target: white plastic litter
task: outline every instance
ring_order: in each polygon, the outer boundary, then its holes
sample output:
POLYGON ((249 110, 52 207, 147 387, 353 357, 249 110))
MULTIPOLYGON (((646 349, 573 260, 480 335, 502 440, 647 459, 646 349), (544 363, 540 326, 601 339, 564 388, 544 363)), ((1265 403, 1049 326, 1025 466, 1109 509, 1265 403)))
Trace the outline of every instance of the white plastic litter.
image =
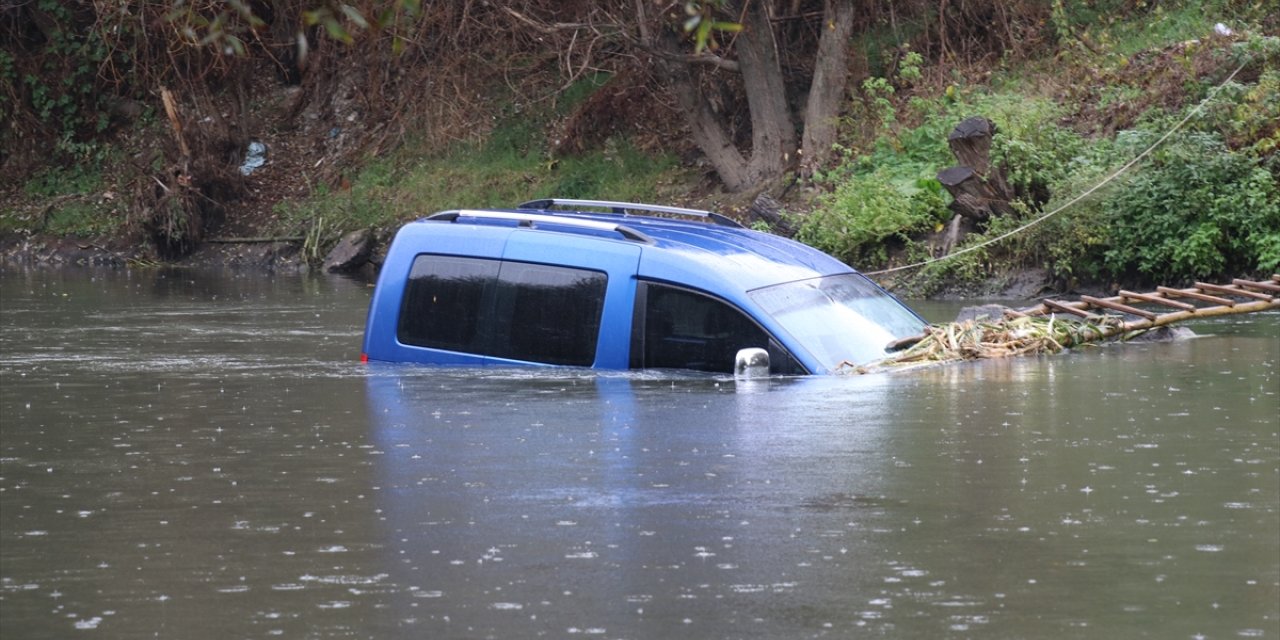
POLYGON ((267 148, 265 144, 257 141, 249 143, 245 159, 239 169, 243 175, 249 175, 256 169, 265 165, 267 148))

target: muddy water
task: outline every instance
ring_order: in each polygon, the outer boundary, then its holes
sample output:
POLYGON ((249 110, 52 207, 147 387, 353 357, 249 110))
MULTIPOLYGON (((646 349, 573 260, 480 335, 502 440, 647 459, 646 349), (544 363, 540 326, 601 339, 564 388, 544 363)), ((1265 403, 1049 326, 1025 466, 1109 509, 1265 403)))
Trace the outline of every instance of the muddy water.
MULTIPOLYGON (((0 638, 128 637, 557 638, 1047 637, 1276 638, 1280 626, 1280 314, 1191 324, 1201 337, 1186 342, 1093 348, 1059 356, 955 366, 895 375, 736 382, 713 377, 553 370, 478 371, 357 364, 368 286, 349 280, 165 272, 4 272, 0 284, 0 638)), ((926 316, 944 320, 954 307, 925 306, 926 316)))

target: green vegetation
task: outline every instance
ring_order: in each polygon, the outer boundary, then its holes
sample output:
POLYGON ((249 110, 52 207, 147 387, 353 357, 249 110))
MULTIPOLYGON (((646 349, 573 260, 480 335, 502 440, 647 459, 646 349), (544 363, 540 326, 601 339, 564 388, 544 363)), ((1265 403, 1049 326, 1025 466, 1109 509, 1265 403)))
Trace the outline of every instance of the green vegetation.
POLYGON ((890 102, 895 78, 863 82, 863 95, 855 111, 881 125, 876 137, 837 169, 821 177, 831 189, 802 222, 800 237, 868 271, 928 259, 931 236, 951 214, 937 197, 933 172, 954 163, 944 143, 949 129, 967 116, 981 114, 998 124, 991 156, 1017 194, 1014 214, 994 218, 963 239, 955 257, 907 271, 898 284, 926 296, 944 287, 972 289, 1014 267, 1042 267, 1062 284, 1125 282, 1177 282, 1280 270, 1280 130, 1280 38, 1251 34, 1232 42, 1169 42, 1166 37, 1209 36, 1212 26, 1190 14, 1205 3, 1191 3, 1179 13, 1157 10, 1150 35, 1162 44, 1131 59, 1105 44, 1113 41, 1111 33, 1129 33, 1150 16, 1134 17, 1090 36, 1091 48, 1071 54, 1081 59, 1058 82, 1071 82, 1071 74, 1092 73, 1107 79, 1106 85, 1073 91, 1050 83, 1051 92, 1067 91, 1067 101, 1026 95, 1027 77, 993 79, 989 87, 948 87, 932 96, 918 89, 910 99, 890 102), (1223 85, 1189 122, 1123 175, 1078 203, 1073 199, 1100 184, 1174 128, 1240 64, 1250 71, 1223 85), (1019 228, 1060 207, 1062 212, 1023 231, 1019 228), (993 238, 1017 230, 1011 238, 987 245, 993 238))
POLYGON ((103 176, 103 166, 111 160, 105 148, 96 145, 68 143, 64 141, 59 146, 64 153, 73 153, 80 160, 72 165, 47 167, 36 173, 22 186, 26 199, 40 203, 39 207, 24 211, 14 207, 6 207, 0 214, 0 231, 30 231, 68 236, 88 237, 103 236, 121 233, 126 225, 126 216, 118 209, 120 203, 115 193, 110 193, 103 176))
MULTIPOLYGON (((103 104, 103 97, 96 90, 95 75, 108 54, 107 44, 103 40, 65 27, 73 21, 72 8, 56 0, 38 0, 38 6, 59 28, 50 29, 48 50, 53 54, 44 58, 39 74, 31 72, 22 75, 21 81, 29 91, 34 109, 41 122, 59 132, 63 137, 90 126, 99 133, 106 128, 107 118, 103 104), (60 78, 58 83, 47 83, 46 78, 51 76, 60 78)), ((3 64, 6 76, 12 73, 13 64, 11 59, 3 64)))
POLYGON ((1104 215, 1112 222, 1101 261, 1109 273, 1115 275, 1135 272, 1154 280, 1198 278, 1257 270, 1271 271, 1280 266, 1280 191, 1273 176, 1252 157, 1229 150, 1216 134, 1193 132, 1155 151, 1149 165, 1103 202, 1104 215))
POLYGON ((805 217, 797 238, 826 252, 842 257, 852 264, 882 264, 888 260, 888 250, 891 244, 901 245, 910 242, 913 236, 930 231, 944 222, 946 210, 941 188, 935 179, 921 178, 912 181, 892 175, 889 171, 872 169, 843 180, 831 194, 821 199, 821 206, 805 217))
MULTIPOLYGON (((1050 101, 1011 92, 994 93, 978 88, 963 92, 950 89, 940 100, 913 100, 907 108, 918 126, 889 130, 876 139, 870 152, 851 156, 844 164, 818 179, 831 183, 832 193, 819 199, 819 207, 804 219, 799 238, 867 270, 887 265, 891 249, 902 249, 910 262, 930 255, 921 234, 938 231, 953 215, 945 206, 950 199, 934 176, 939 170, 954 163, 945 139, 955 124, 971 115, 982 114, 998 123, 999 132, 993 143, 992 160, 1006 169, 1008 180, 1020 193, 1031 194, 1063 179, 1074 153, 1085 145, 1080 135, 1056 124, 1064 110, 1050 101)), ((929 280, 981 278, 984 273, 971 262, 955 264, 940 272, 932 270, 929 280)), ((970 236, 976 240, 999 234, 1009 220, 994 220, 986 232, 970 236)), ((1021 203, 1023 212, 1030 211, 1029 205, 1021 203)))
POLYGON ((1093 2, 1066 2, 1055 0, 1055 4, 1062 4, 1072 33, 1078 34, 1079 41, 1093 47, 1092 53, 1110 56, 1116 62, 1144 51, 1161 49, 1171 43, 1184 42, 1205 37, 1214 23, 1220 21, 1233 22, 1232 18, 1245 21, 1261 18, 1267 10, 1266 2, 1233 0, 1188 0, 1175 4, 1151 2, 1140 3, 1137 11, 1128 10, 1133 4, 1120 0, 1104 0, 1093 2))
POLYGON ((24 186, 24 190, 31 195, 49 197, 88 194, 100 188, 102 181, 100 171, 97 167, 90 165, 78 164, 67 167, 49 167, 35 174, 24 186))

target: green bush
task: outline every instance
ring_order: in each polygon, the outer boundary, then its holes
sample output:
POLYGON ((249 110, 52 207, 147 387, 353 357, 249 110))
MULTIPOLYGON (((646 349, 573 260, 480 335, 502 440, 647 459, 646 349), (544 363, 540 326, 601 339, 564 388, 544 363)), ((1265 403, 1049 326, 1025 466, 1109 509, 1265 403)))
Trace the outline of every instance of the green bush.
POLYGON ((1232 148, 1243 149, 1260 156, 1275 155, 1280 149, 1280 36, 1251 36, 1244 41, 1234 44, 1230 50, 1218 53, 1229 56, 1231 65, 1248 62, 1246 66, 1261 66, 1256 82, 1243 84, 1238 81, 1227 82, 1207 104, 1203 116, 1199 121, 1203 129, 1221 132, 1232 148))
POLYGON ((1008 183, 1013 187, 1019 198, 1032 205, 1038 204, 1047 199, 1051 185, 1064 179, 1068 174, 1069 161, 1083 148, 1084 141, 1077 133, 1052 123, 1055 111, 1047 111, 1037 118, 1002 125, 993 141, 993 158, 996 164, 1005 171, 1008 183))
POLYGON ((1109 224, 1110 242, 1103 259, 1108 273, 1118 278, 1137 277, 1159 281, 1175 281, 1237 275, 1253 270, 1270 271, 1280 266, 1280 192, 1274 177, 1253 157, 1230 150, 1215 133, 1191 132, 1156 149, 1147 165, 1113 193, 1102 205, 1109 224))
POLYGON ((838 186, 835 191, 822 199, 821 207, 806 217, 797 235, 798 239, 854 265, 882 265, 889 259, 887 240, 896 239, 902 243, 909 242, 912 234, 931 231, 948 216, 940 186, 936 180, 922 178, 907 186, 885 171, 876 171, 871 173, 852 177, 838 186))
MULTIPOLYGON (((1011 93, 964 95, 949 91, 935 100, 914 99, 910 106, 919 125, 883 131, 866 155, 855 156, 851 150, 840 148, 850 158, 841 165, 814 178, 816 183, 829 185, 834 191, 818 201, 819 208, 804 219, 798 238, 859 267, 879 266, 889 261, 890 244, 903 248, 903 256, 928 256, 928 248, 920 237, 936 230, 952 216, 946 206, 950 199, 934 176, 955 161, 947 145, 947 135, 962 120, 978 113, 996 122, 998 132, 993 142, 992 161, 1005 171, 1025 202, 1014 205, 1030 213, 1037 202, 1045 200, 1047 185, 1063 178, 1071 156, 1084 146, 1081 136, 1054 123, 1063 110, 1049 101, 1011 93)), ((932 271, 934 276, 977 278, 982 268, 980 259, 959 269, 944 266, 932 271)))

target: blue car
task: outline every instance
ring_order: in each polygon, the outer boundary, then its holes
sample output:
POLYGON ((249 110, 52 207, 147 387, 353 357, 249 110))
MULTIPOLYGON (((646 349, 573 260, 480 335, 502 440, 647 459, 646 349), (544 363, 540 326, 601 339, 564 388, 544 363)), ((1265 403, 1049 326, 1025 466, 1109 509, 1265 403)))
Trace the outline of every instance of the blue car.
POLYGON ((405 225, 396 235, 381 270, 368 315, 362 355, 363 360, 451 365, 552 365, 617 369, 665 368, 734 373, 747 366, 776 375, 826 374, 883 358, 890 342, 922 333, 926 323, 909 308, 852 268, 808 245, 742 227, 729 218, 710 212, 656 205, 547 198, 506 210, 460 210, 443 212, 405 225))

